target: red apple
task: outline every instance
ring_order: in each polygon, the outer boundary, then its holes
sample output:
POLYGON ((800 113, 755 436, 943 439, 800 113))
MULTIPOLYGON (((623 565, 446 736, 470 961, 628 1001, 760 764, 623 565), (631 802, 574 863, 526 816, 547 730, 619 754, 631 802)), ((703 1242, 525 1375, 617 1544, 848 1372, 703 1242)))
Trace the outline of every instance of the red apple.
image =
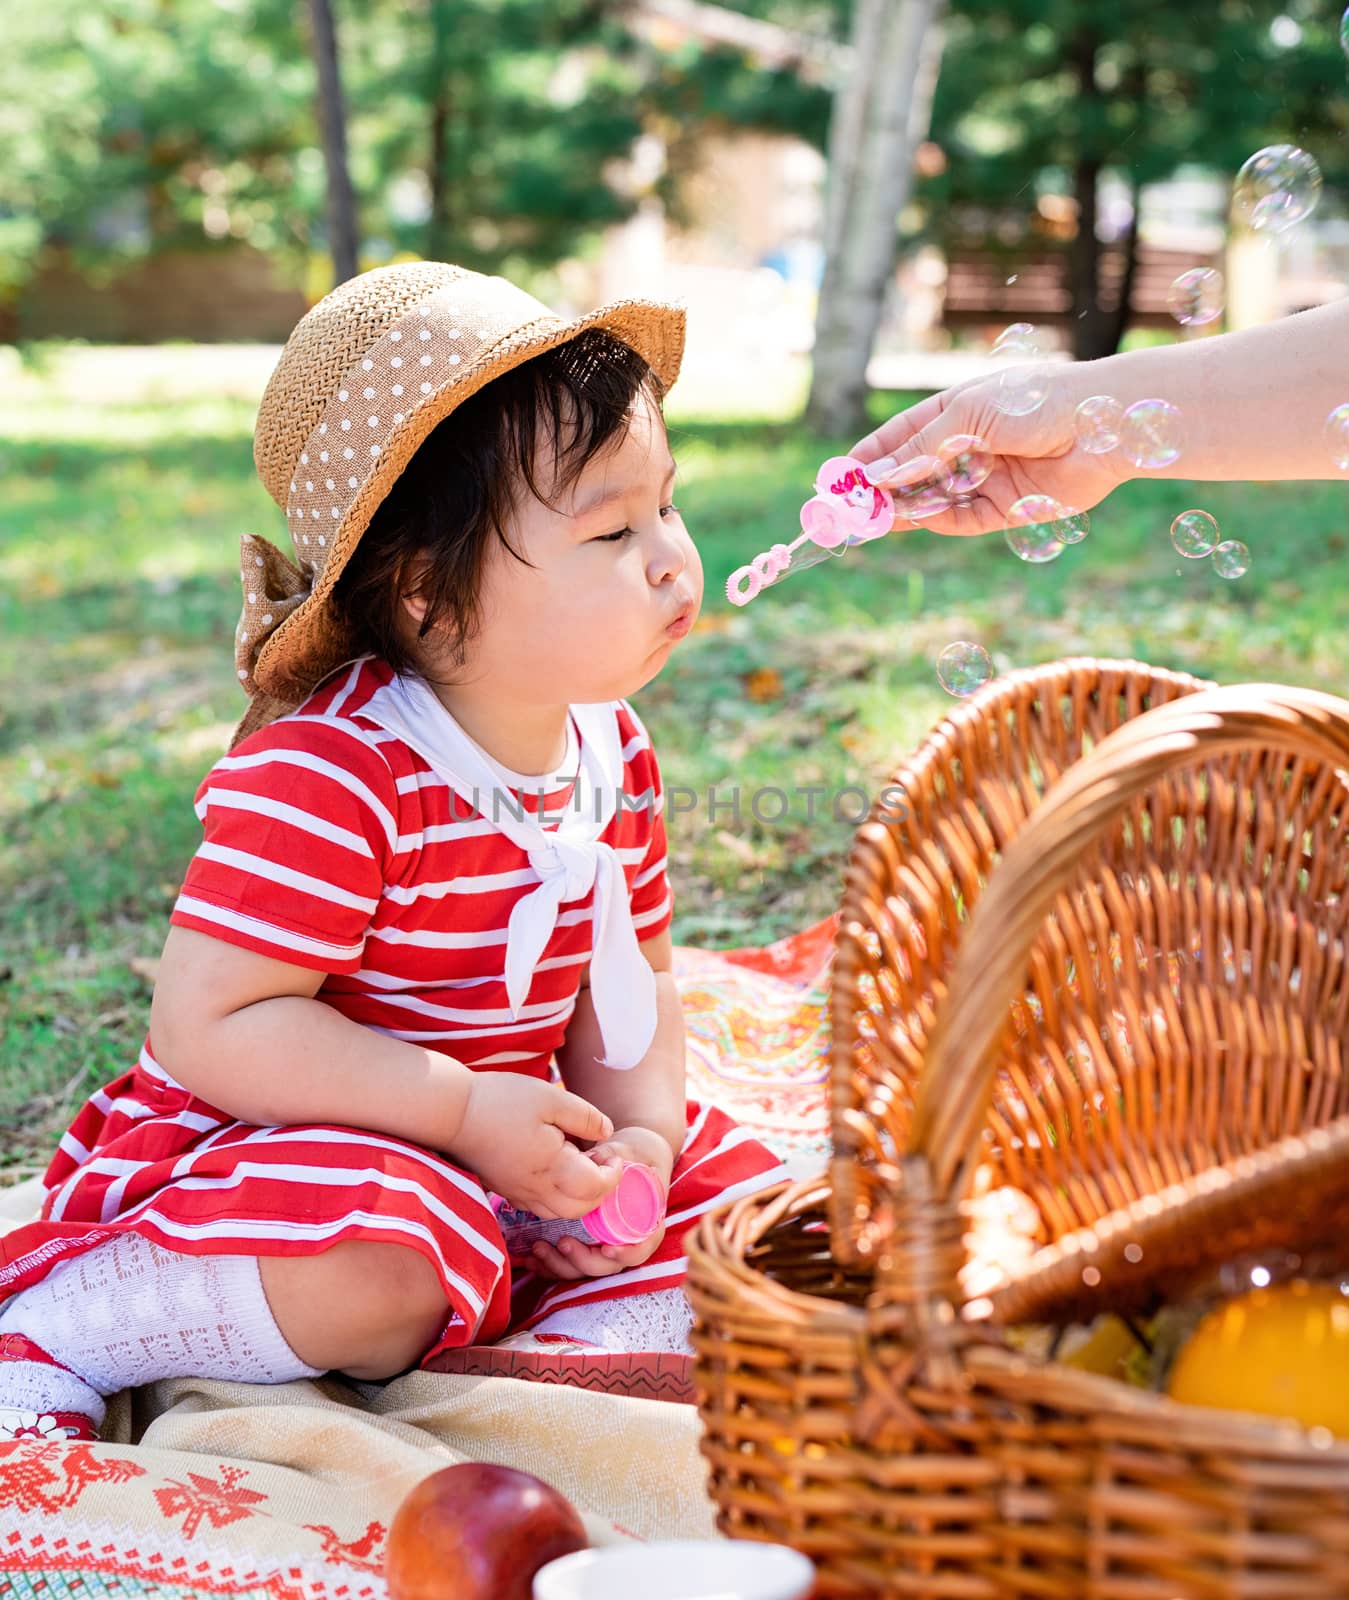
POLYGON ((417 1484, 399 1506, 390 1528, 385 1557, 385 1572, 391 1600, 530 1600, 533 1576, 546 1563, 589 1545, 579 1514, 559 1492, 530 1474, 500 1465, 468 1462, 441 1469, 417 1484))

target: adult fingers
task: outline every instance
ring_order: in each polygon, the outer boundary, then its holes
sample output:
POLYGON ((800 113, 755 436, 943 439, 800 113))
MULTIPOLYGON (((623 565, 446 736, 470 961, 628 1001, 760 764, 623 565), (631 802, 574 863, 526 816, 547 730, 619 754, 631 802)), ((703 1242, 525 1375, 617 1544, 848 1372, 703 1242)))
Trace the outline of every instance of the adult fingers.
POLYGON ((916 519, 909 518, 897 509, 892 531, 921 530, 945 536, 965 537, 978 536, 1005 529, 1008 525, 1007 509, 1026 489, 1019 486, 1019 474, 1011 468, 1015 464, 999 460, 989 478, 972 494, 952 501, 944 510, 927 513, 916 519))
MULTIPOLYGON (((939 457, 945 443, 956 435, 976 435, 986 437, 985 409, 980 405, 978 396, 949 392, 939 398, 944 402, 940 408, 927 416, 892 447, 888 454, 879 456, 869 463, 868 476, 874 484, 884 487, 898 476, 901 480, 906 464, 925 457, 939 457)), ((988 442, 995 453, 1006 453, 1005 444, 988 442)))
POLYGON ((954 434, 966 432, 980 433, 978 397, 969 393, 989 383, 988 375, 976 375, 928 397, 894 416, 860 441, 851 454, 873 469, 868 475, 873 482, 882 482, 885 471, 916 456, 936 454, 938 445, 954 434))
POLYGON ((895 531, 919 529, 949 537, 975 537, 1003 529, 1007 526, 1006 519, 993 502, 979 495, 972 499, 955 503, 946 511, 925 517, 916 523, 906 518, 896 518, 895 531))
POLYGON ((900 449, 915 435, 940 415, 949 397, 949 390, 931 396, 891 418, 852 447, 846 454, 867 465, 900 449))

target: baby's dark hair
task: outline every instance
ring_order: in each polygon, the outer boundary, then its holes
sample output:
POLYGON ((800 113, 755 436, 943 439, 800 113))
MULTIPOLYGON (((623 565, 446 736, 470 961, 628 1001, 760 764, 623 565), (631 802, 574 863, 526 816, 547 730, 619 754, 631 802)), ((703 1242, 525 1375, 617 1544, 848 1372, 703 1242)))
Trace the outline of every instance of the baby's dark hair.
POLYGON ((480 624, 480 584, 492 536, 518 560, 532 566, 510 543, 504 525, 524 486, 547 505, 575 484, 586 464, 625 429, 634 400, 645 391, 659 408, 664 392, 644 358, 605 329, 591 329, 497 377, 461 404, 428 434, 376 511, 333 591, 333 605, 359 653, 374 652, 400 673, 416 668, 407 641, 403 597, 415 595, 427 603, 417 638, 447 624, 453 658, 460 663, 480 624), (540 486, 537 465, 542 444, 550 444, 556 464, 555 482, 540 486), (420 557, 428 562, 422 583, 413 584, 410 569, 420 557))

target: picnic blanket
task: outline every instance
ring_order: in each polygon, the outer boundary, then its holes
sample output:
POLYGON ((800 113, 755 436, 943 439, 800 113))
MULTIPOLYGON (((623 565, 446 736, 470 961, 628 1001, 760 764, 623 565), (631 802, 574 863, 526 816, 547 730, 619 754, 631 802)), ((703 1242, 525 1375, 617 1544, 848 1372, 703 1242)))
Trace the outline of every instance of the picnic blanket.
MULTIPOLYGON (((335 1376, 280 1385, 246 1385, 195 1379, 171 1379, 112 1398, 100 1443, 0 1442, 0 1600, 84 1600, 152 1595, 168 1600, 265 1595, 291 1600, 386 1600, 381 1563, 389 1522, 402 1497, 427 1473, 459 1460, 490 1460, 530 1471, 550 1482, 580 1510, 592 1541, 714 1536, 686 1357, 645 1351, 598 1350, 558 1334, 460 1353, 454 1371, 414 1371, 384 1384, 362 1384, 335 1376)), ((795 1176, 820 1171, 827 1162, 825 990, 836 919, 762 948, 717 952, 678 946, 674 965, 688 1026, 690 1095, 719 1105, 783 1158, 795 1176)), ((0 1232, 34 1216, 42 1197, 36 1181, 0 1191, 0 1232)))

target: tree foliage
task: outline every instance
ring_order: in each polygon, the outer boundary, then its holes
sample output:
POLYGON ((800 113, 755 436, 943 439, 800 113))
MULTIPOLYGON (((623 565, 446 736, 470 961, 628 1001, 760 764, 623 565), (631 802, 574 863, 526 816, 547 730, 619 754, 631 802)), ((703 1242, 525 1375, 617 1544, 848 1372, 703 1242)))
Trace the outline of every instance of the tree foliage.
MULTIPOLYGON (((659 47, 635 35, 609 0, 339 0, 335 7, 364 265, 403 252, 454 259, 481 270, 527 273, 583 248, 599 228, 628 214, 637 198, 615 168, 645 128, 665 138, 670 159, 657 187, 670 200, 705 128, 718 125, 790 129, 823 144, 829 97, 788 71, 768 71, 738 51, 696 44, 659 47)), ((47 0, 0 0, 0 24, 8 47, 0 58, 0 295, 22 283, 45 243, 61 244, 95 274, 164 247, 238 238, 297 265, 326 246, 325 189, 307 8, 286 0, 47 0)), ((783 4, 754 0, 744 10, 820 33, 834 26, 845 0, 783 4)))
POLYGON ((1165 0, 955 0, 934 108, 934 135, 949 152, 946 173, 927 187, 931 203, 1024 204, 1024 185, 1047 173, 1064 183, 1075 161, 1085 157, 1120 167, 1141 183, 1158 182, 1190 162, 1232 172, 1260 146, 1283 141, 1312 147, 1330 179, 1344 180, 1349 161, 1343 138, 1349 126, 1349 66, 1339 44, 1339 12, 1311 0, 1215 0, 1203 5, 1177 5, 1165 0), (1085 46, 1095 53, 1092 91, 1083 94, 1076 61, 1085 46))
MULTIPOLYGON (((1271 143, 1299 143, 1317 156, 1328 187, 1343 190, 1349 177, 1347 70, 1336 11, 1308 0, 1216 0, 1206 5, 1178 5, 1172 0, 954 0, 933 118, 933 137, 946 151, 945 171, 922 187, 927 232, 944 243, 971 231, 1014 238, 1032 226, 1037 196, 1050 191, 1077 199, 1091 229, 1090 209, 1098 175, 1113 171, 1136 190, 1192 166, 1232 175, 1254 150, 1271 143)), ((1115 329, 1106 330, 1080 283, 1073 311, 1097 320, 1097 343, 1113 347, 1115 329)))
MULTIPOLYGON (((749 127, 789 132, 825 149, 830 111, 829 87, 725 45, 640 35, 613 0, 334 0, 364 265, 408 251, 526 277, 576 252, 638 200, 620 163, 644 129, 663 139, 668 164, 654 186, 678 215, 679 183, 709 130, 749 127)), ((325 189, 306 6, 279 0, 0 0, 0 298, 23 283, 46 243, 60 243, 95 273, 160 248, 238 238, 298 267, 326 248, 325 189)), ((1143 185, 1197 163, 1230 173, 1262 143, 1300 142, 1318 156, 1329 188, 1349 185, 1349 103, 1336 9, 1314 0, 952 0, 932 127, 947 167, 920 190, 925 232, 945 242, 963 227, 1023 226, 1046 189, 1081 198, 1106 171, 1143 185)), ((853 0, 733 0, 739 13, 824 42, 848 37, 853 0)))

